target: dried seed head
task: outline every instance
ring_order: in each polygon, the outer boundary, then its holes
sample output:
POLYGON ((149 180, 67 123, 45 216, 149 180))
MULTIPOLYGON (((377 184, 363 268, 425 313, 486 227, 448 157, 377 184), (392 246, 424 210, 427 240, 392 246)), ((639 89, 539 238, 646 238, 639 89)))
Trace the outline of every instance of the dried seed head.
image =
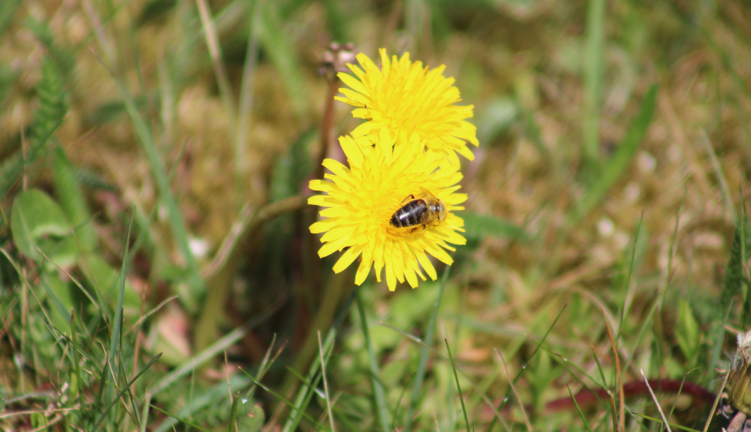
POLYGON ((335 79, 338 72, 348 72, 347 63, 355 63, 358 51, 355 48, 353 43, 341 44, 335 42, 330 44, 329 48, 330 49, 322 53, 321 58, 319 73, 326 76, 330 80, 335 79))
POLYGON ((729 372, 726 387, 726 391, 731 404, 737 409, 747 415, 751 414, 751 331, 744 334, 739 334, 737 338, 738 346, 732 365, 729 372))

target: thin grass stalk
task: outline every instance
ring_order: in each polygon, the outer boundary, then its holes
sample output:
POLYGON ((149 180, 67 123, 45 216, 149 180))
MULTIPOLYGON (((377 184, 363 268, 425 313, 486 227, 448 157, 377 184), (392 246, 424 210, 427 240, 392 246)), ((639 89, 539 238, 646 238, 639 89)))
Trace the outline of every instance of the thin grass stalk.
MULTIPOLYGON (((629 268, 625 285, 624 293, 620 316, 619 318, 618 329, 616 333, 616 347, 621 335, 622 325, 625 316, 631 279, 638 241, 642 226, 643 223, 644 213, 642 212, 634 237, 631 258, 629 264, 629 268)), ((605 382, 603 378, 603 383, 605 382)))
POLYGON ((242 371, 252 380, 254 384, 284 403, 286 405, 296 410, 297 413, 300 413, 301 418, 305 418, 309 421, 318 429, 328 430, 314 419, 302 410, 300 404, 295 404, 280 394, 272 390, 257 380, 251 375, 246 371, 242 371))
MULTIPOLYGON (((721 386, 716 395, 716 397, 712 407, 709 413, 711 414, 707 418, 705 425, 702 432, 707 432, 714 416, 712 414, 716 412, 717 406, 722 396, 723 391, 726 386, 728 378, 730 374, 726 373, 721 386)), ((719 342, 718 345, 722 345, 719 342)))
POLYGON ((463 414, 465 421, 466 428, 467 432, 470 432, 470 426, 466 409, 463 399, 462 392, 460 385, 456 368, 450 348, 448 341, 445 338, 444 340, 454 376, 458 394, 460 399, 463 414))
POLYGON ((733 220, 735 224, 738 224, 738 219, 734 209, 733 200, 724 174, 715 152, 705 130, 701 128, 700 133, 701 138, 711 162, 714 172, 720 183, 722 194, 726 207, 726 211, 733 220))
POLYGON ((601 307, 601 311, 605 322, 606 328, 611 344, 615 366, 615 372, 617 376, 619 393, 620 421, 620 431, 625 431, 625 397, 623 380, 619 357, 615 341, 612 334, 610 327, 607 322, 607 319, 604 307, 601 307))
POLYGON ((236 418, 237 416, 237 411, 240 398, 238 393, 235 396, 231 395, 232 399, 232 403, 229 422, 228 428, 228 432, 239 432, 237 426, 236 418))
POLYGON ((374 396, 374 404, 376 408, 379 421, 384 432, 389 432, 388 409, 385 400, 385 396, 378 368, 378 364, 369 331, 364 307, 362 299, 360 287, 356 287, 355 290, 356 301, 360 318, 360 322, 368 353, 369 363, 371 375, 371 383, 374 396))
POLYGON ((252 0, 252 4, 249 6, 247 47, 240 92, 240 99, 235 146, 235 185, 237 198, 239 204, 241 201, 241 192, 245 185, 246 155, 245 145, 251 120, 253 104, 253 91, 257 66, 257 51, 258 41, 256 35, 256 31, 259 3, 263 0, 252 0))
POLYGON ((510 387, 514 394, 515 398, 518 402, 523 416, 525 421, 525 424, 529 432, 533 431, 532 425, 530 424, 528 416, 525 410, 524 405, 516 389, 512 380, 511 380, 507 364, 503 355, 496 347, 495 350, 501 359, 503 364, 510 387))
POLYGON ((83 385, 78 352, 77 334, 75 324, 75 309, 71 306, 71 336, 73 347, 74 368, 76 373, 77 385, 80 415, 82 421, 81 425, 83 432, 86 432, 85 409, 85 403, 83 385))
POLYGON ((153 139, 151 132, 137 108, 132 98, 123 85, 112 73, 102 61, 101 63, 108 71, 112 77, 120 93, 140 143, 145 152, 158 187, 159 195, 167 210, 169 222, 188 271, 190 291, 188 295, 181 296, 180 299, 189 311, 194 312, 198 309, 198 301, 205 293, 205 286, 201 276, 199 267, 190 247, 187 230, 180 212, 174 195, 171 190, 168 178, 153 139))
MULTIPOLYGON (((403 432, 409 432, 411 428, 412 419, 420 394, 420 392, 424 378, 429 352, 427 347, 422 348, 415 380, 410 401, 409 408, 406 414, 405 423, 403 432)), ((450 266, 446 266, 444 270, 440 286, 428 325, 426 335, 424 339, 425 344, 429 346, 432 341, 434 333, 438 310, 443 296, 450 271, 450 266)))
POLYGON ((681 396, 684 385, 688 374, 692 372, 694 369, 692 370, 687 372, 684 376, 681 382, 678 392, 677 392, 670 411, 667 416, 668 419, 672 417, 674 411, 677 405, 678 399, 681 396))

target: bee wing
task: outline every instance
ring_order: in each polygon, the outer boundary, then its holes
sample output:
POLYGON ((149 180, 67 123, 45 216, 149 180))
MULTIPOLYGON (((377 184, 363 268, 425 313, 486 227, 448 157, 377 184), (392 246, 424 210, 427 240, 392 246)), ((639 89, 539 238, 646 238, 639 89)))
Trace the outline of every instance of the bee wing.
POLYGON ((438 199, 435 195, 425 188, 424 187, 420 187, 420 192, 418 196, 418 198, 426 198, 429 200, 433 201, 437 201, 438 199))

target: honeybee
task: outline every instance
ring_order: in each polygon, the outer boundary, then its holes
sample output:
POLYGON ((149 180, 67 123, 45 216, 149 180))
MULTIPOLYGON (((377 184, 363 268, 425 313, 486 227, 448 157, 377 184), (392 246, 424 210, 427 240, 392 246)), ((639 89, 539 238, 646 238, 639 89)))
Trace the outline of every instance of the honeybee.
POLYGON ((401 203, 401 207, 394 212, 390 220, 390 225, 396 228, 405 228, 412 232, 425 229, 429 226, 435 226, 447 218, 447 210, 445 204, 428 190, 421 187, 421 191, 418 195, 412 194, 408 195, 401 203))

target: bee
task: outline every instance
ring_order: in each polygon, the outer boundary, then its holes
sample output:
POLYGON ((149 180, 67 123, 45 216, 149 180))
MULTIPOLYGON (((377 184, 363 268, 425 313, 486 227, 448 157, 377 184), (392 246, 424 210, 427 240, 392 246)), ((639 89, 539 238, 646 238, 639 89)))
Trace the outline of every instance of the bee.
POLYGON ((421 191, 418 195, 412 194, 408 195, 401 203, 401 207, 394 212, 390 220, 390 225, 396 228, 405 228, 412 232, 425 229, 429 226, 437 225, 447 218, 447 210, 445 204, 428 190, 421 187, 421 191))

